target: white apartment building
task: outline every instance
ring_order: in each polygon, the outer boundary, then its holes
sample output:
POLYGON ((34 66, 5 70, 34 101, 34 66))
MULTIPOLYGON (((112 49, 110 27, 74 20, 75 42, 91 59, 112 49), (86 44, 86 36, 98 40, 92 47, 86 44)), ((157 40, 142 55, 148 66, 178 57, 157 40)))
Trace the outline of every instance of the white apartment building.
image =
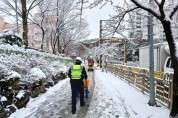
POLYGON ((136 12, 131 13, 131 18, 132 18, 130 22, 129 23, 130 34, 130 38, 134 38, 138 37, 142 35, 141 21, 141 17, 140 13, 136 11, 136 12))
MULTIPOLYGON (((156 40, 165 40, 166 39, 165 36, 164 31, 162 25, 158 19, 157 20, 154 16, 153 19, 153 39, 156 40)), ((148 14, 147 12, 144 12, 144 16, 143 14, 141 23, 142 29, 142 38, 143 40, 147 40, 148 38, 148 16, 147 18, 148 14)))
MULTIPOLYGON (((130 37, 133 38, 137 38, 137 33, 138 35, 140 30, 142 37, 143 40, 147 40, 148 38, 148 14, 147 12, 142 10, 143 11, 139 11, 141 12, 139 13, 136 12, 132 13, 133 17, 132 16, 133 20, 134 23, 129 25, 134 25, 130 28, 134 28, 133 33, 131 32, 132 33, 134 37, 130 37), (141 19, 138 18, 141 17, 141 19)), ((165 41, 166 39, 162 24, 161 23, 159 20, 154 17, 153 18, 153 39, 156 40, 161 41, 165 41)), ((178 13, 176 14, 175 14, 172 20, 172 28, 173 34, 176 40, 178 40, 178 18, 175 17, 178 17, 178 13)), ((167 14, 170 10, 172 6, 173 5, 171 0, 169 1, 171 2, 167 2, 167 5, 165 9, 165 10, 167 14)), ((141 0, 145 3, 147 3, 150 1, 148 0, 141 0)))

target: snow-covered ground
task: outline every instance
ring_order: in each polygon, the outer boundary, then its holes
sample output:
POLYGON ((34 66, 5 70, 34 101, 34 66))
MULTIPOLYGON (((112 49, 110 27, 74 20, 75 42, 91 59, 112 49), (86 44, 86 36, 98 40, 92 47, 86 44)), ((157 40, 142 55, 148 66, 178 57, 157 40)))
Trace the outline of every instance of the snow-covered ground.
POLYGON ((87 117, 91 116, 91 118, 96 118, 100 117, 105 118, 151 118, 168 118, 169 116, 169 110, 163 106, 159 107, 153 107, 148 105, 149 98, 148 96, 143 94, 135 88, 134 88, 130 86, 125 82, 121 80, 113 75, 109 73, 102 72, 98 70, 95 75, 95 87, 94 94, 92 100, 91 106, 89 109, 87 117))
POLYGON ((96 70, 94 76, 94 80, 92 80, 92 87, 90 87, 90 97, 85 107, 80 107, 78 101, 77 108, 77 113, 74 115, 71 114, 71 94, 69 78, 62 80, 57 84, 49 89, 46 93, 36 98, 30 100, 26 107, 19 110, 12 114, 11 114, 10 118, 72 118, 70 117, 79 118, 168 118, 170 111, 165 107, 161 105, 161 107, 153 107, 148 105, 149 97, 143 94, 139 91, 113 75, 110 73, 101 72, 101 70, 96 70))

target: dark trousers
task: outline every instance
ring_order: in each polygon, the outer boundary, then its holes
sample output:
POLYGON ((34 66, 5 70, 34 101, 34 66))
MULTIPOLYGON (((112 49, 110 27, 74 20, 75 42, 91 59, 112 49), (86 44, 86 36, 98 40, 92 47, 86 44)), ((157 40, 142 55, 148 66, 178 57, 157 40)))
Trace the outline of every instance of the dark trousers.
POLYGON ((84 88, 83 87, 79 89, 76 89, 72 88, 72 111, 76 111, 76 102, 77 92, 81 93, 80 94, 80 105, 84 104, 84 88))

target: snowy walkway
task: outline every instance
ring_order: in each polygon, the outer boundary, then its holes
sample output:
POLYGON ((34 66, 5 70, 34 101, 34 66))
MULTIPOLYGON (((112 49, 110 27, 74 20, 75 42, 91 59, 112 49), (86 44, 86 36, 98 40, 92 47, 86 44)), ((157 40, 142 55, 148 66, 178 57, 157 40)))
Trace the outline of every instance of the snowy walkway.
MULTIPOLYGON (((92 95, 92 98, 87 101, 89 104, 82 108, 77 105, 77 114, 72 116, 71 111, 71 93, 69 79, 62 80, 58 84, 51 88, 44 94, 30 101, 26 108, 20 109, 16 113, 12 114, 10 118, 72 118, 70 117, 77 118, 169 118, 169 110, 163 106, 161 107, 152 107, 148 105, 149 97, 143 94, 135 88, 128 85, 128 84, 109 73, 101 72, 101 70, 95 70, 95 80, 93 86, 89 89, 95 89, 92 95)), ((90 90, 91 94, 93 90, 90 90)))
POLYGON ((92 100, 93 101, 90 106, 90 108, 88 112, 88 116, 85 118, 89 118, 89 116, 92 118, 119 118, 168 118, 169 116, 169 110, 165 107, 164 106, 160 107, 152 107, 147 104, 149 100, 149 97, 143 94, 135 88, 129 85, 125 82, 116 77, 110 73, 101 72, 101 70, 97 70, 95 74, 95 85, 94 94, 92 100))

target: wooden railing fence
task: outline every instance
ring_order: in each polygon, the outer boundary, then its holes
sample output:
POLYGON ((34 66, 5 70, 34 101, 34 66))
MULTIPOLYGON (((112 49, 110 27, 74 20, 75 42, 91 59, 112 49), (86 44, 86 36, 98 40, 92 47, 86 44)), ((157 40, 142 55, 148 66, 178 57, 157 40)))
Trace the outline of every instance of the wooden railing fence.
MULTIPOLYGON (((149 81, 149 70, 147 69, 135 67, 131 67, 123 65, 114 65, 110 64, 109 66, 108 64, 108 70, 116 76, 117 76, 121 79, 125 81, 130 85, 138 89, 143 93, 149 95, 149 86, 150 88, 149 81)), ((172 81, 173 77, 173 73, 165 73, 156 71, 154 72, 155 88, 155 96, 156 100, 168 107, 170 110, 172 105, 172 102, 173 85, 172 81)))

